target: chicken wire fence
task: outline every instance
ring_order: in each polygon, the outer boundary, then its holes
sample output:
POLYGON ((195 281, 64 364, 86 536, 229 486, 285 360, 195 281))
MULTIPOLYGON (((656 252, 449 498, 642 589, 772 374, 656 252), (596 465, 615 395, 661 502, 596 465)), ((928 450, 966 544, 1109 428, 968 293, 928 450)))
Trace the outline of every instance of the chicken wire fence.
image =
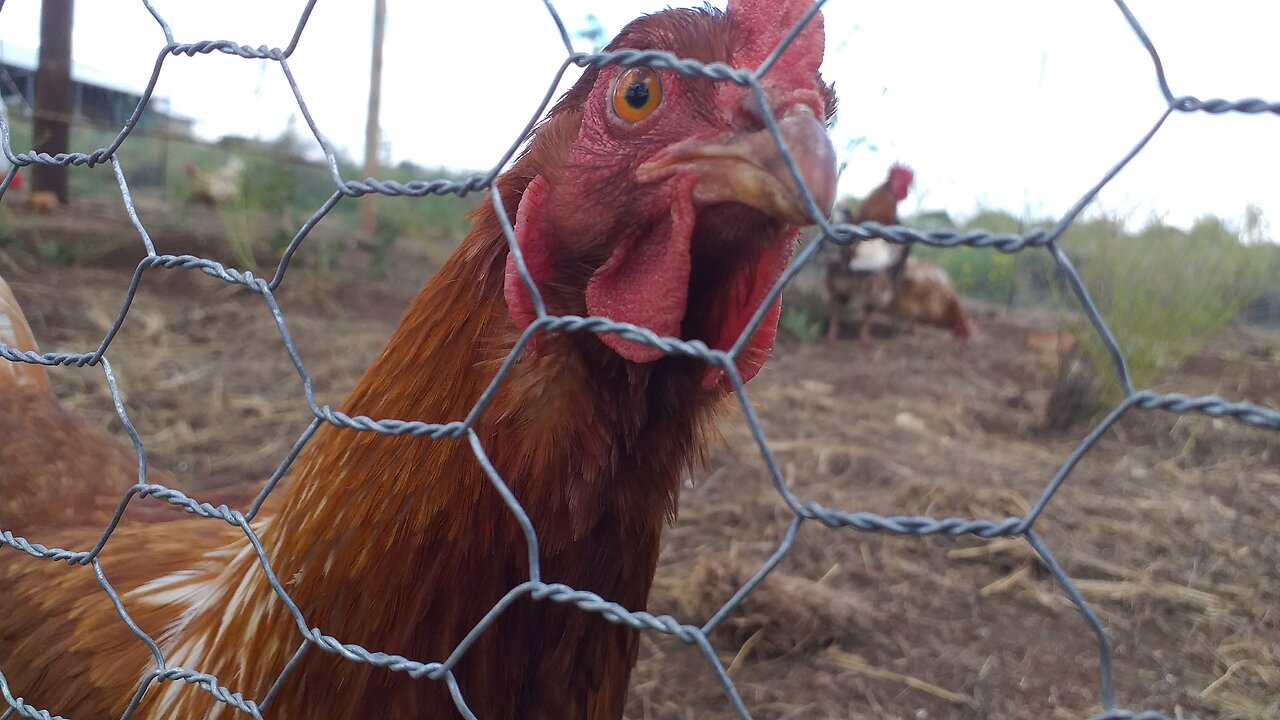
MULTIPOLYGON (((225 40, 177 43, 168 24, 147 0, 142 1, 166 37, 142 99, 111 145, 86 153, 12 152, 8 127, 0 120, 4 153, 14 165, 0 183, 1 198, 21 166, 111 164, 125 208, 147 252, 134 273, 118 314, 97 349, 87 353, 24 352, 0 343, 0 354, 6 361, 48 366, 100 366, 119 418, 132 441, 139 463, 139 483, 128 489, 96 545, 87 551, 45 547, 0 528, 0 543, 36 558, 90 566, 123 622, 152 653, 156 667, 144 675, 123 717, 132 716, 149 685, 161 681, 190 683, 249 716, 259 719, 296 664, 311 648, 414 677, 445 682, 462 717, 474 719, 452 669, 478 634, 520 596, 567 604, 637 630, 670 635, 700 649, 738 716, 752 717, 710 642, 709 635, 788 554, 803 523, 816 522, 829 528, 901 535, 1026 539, 1077 609, 1098 644, 1100 712, 1090 720, 1154 720, 1167 717, 1157 710, 1135 711, 1118 708, 1113 690, 1112 652, 1102 623, 1035 529, 1035 523, 1080 460, 1124 414, 1136 410, 1205 414, 1271 430, 1280 430, 1280 411, 1245 402, 1134 389, 1122 351, 1058 240, 1099 191, 1139 154, 1172 113, 1280 113, 1280 103, 1253 98, 1235 101, 1174 95, 1166 78, 1158 51, 1123 0, 1113 2, 1150 55, 1166 107, 1149 131, 1050 229, 1018 235, 947 231, 919 232, 903 226, 831 224, 803 184, 761 87, 761 79, 823 3, 816 3, 758 68, 750 70, 686 60, 659 51, 575 52, 563 21, 549 0, 543 0, 567 52, 539 107, 493 169, 462 181, 347 180, 341 176, 334 147, 320 134, 288 65, 316 2, 306 4, 287 48, 250 47, 225 40), (701 342, 659 336, 646 329, 597 317, 548 315, 525 264, 498 192, 489 193, 520 276, 538 312, 474 407, 464 420, 438 423, 351 416, 315 401, 312 381, 296 349, 274 295, 307 235, 342 199, 374 193, 390 196, 459 195, 493 189, 498 172, 511 160, 552 99, 560 81, 570 66, 642 65, 739 85, 751 92, 764 108, 763 119, 821 232, 798 252, 730 351, 713 350, 701 342), (776 461, 733 361, 788 283, 825 243, 845 245, 874 237, 898 244, 918 243, 944 248, 991 248, 1004 254, 1039 248, 1051 254, 1109 353, 1125 397, 1074 447, 1025 516, 996 519, 880 515, 829 508, 794 496, 776 461), (703 625, 695 626, 670 617, 632 611, 597 595, 540 579, 538 540, 527 515, 490 462, 473 425, 530 340, 539 332, 609 333, 677 355, 696 358, 725 371, 774 487, 795 516, 770 558, 703 625), (530 565, 529 580, 511 589, 444 661, 423 662, 349 644, 309 624, 275 574, 251 524, 260 506, 319 427, 324 423, 352 431, 467 441, 487 476, 525 532, 530 565), (148 482, 143 442, 128 417, 107 354, 146 271, 177 268, 197 271, 259 294, 268 307, 302 383, 305 398, 314 417, 247 512, 209 505, 174 489, 148 482), (302 114, 325 154, 336 191, 295 233, 270 280, 199 256, 160 254, 134 208, 124 170, 116 154, 145 113, 167 58, 214 53, 278 62, 302 114), (255 550, 269 584, 297 624, 300 647, 263 699, 248 699, 198 669, 168 665, 157 642, 135 625, 97 560, 130 501, 150 496, 209 520, 221 520, 241 529, 255 550)), ((47 720, 55 715, 25 703, 0 670, 0 691, 7 705, 0 720, 19 717, 47 720)))

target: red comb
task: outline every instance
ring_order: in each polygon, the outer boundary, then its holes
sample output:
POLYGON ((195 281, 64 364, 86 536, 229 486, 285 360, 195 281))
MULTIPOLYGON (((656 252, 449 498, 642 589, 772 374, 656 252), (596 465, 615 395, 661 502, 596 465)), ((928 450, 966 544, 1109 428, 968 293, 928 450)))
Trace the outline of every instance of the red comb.
MULTIPOLYGON (((814 4, 811 0, 729 0, 727 13, 736 18, 743 33, 743 42, 734 60, 734 66, 745 69, 755 69, 766 59, 814 4)), ((822 13, 817 12, 788 46, 779 61, 769 71, 766 77, 776 80, 784 78, 794 84, 811 83, 822 62, 825 39, 822 13)))
POLYGON ((900 201, 904 199, 907 195, 914 178, 913 171, 908 167, 899 163, 895 163, 890 169, 888 177, 888 183, 896 198, 900 201))

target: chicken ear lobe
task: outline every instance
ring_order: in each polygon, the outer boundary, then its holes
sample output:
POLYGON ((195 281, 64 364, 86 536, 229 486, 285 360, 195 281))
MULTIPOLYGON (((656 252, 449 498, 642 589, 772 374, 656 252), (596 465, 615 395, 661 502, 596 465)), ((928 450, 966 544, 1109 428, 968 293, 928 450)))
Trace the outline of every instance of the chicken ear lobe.
MULTIPOLYGON (((544 206, 550 198, 549 183, 540 175, 532 180, 521 196, 513 229, 526 267, 536 287, 541 288, 551 276, 553 257, 549 234, 543 229, 544 206)), ((513 254, 507 254, 504 282, 504 296, 511 318, 517 327, 523 330, 537 319, 537 311, 529 289, 525 284, 519 272, 513 254)))
MULTIPOLYGON (((679 336, 686 308, 691 262, 691 240, 695 217, 691 188, 674 188, 672 203, 668 217, 661 219, 648 233, 631 233, 621 237, 609 258, 593 274, 586 286, 585 301, 588 314, 647 328, 662 336, 679 336)), ((523 259, 535 286, 541 289, 552 278, 556 259, 555 234, 546 218, 552 199, 549 182, 540 174, 526 187, 517 210, 514 231, 523 259)), ((537 312, 529 291, 519 273, 513 255, 508 255, 504 280, 504 298, 515 326, 524 329, 537 319, 537 312)), ((601 334, 601 341, 624 359, 637 363, 653 362, 665 356, 662 350, 626 340, 614 334, 601 334)))
MULTIPOLYGON (((654 225, 651 231, 622 238, 610 257, 591 277, 586 288, 586 306, 589 314, 650 329, 661 336, 679 337, 686 310, 691 263, 691 244, 696 212, 692 200, 692 180, 685 183, 677 182, 669 184, 671 202, 668 216, 654 225)), ((637 363, 653 362, 666 355, 662 350, 626 340, 615 334, 602 334, 600 340, 624 359, 637 363)))

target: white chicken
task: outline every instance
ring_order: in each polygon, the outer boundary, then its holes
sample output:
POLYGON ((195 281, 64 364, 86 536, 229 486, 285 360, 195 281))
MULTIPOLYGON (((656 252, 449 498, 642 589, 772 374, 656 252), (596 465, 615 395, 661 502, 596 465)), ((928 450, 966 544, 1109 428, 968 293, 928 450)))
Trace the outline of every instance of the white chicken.
POLYGON ((242 176, 245 166, 240 157, 232 156, 224 165, 211 172, 203 172, 192 162, 186 162, 185 170, 190 186, 191 197, 195 200, 211 207, 216 207, 228 204, 239 198, 242 185, 242 176))

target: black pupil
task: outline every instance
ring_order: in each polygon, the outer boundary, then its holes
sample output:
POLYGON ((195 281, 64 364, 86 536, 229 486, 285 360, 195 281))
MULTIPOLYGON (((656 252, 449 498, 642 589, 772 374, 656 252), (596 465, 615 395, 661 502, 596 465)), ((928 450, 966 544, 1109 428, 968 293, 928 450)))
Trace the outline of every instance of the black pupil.
POLYGON ((643 108, 648 102, 650 96, 647 84, 642 81, 637 80, 628 85, 625 91, 625 100, 630 107, 637 110, 643 108))

